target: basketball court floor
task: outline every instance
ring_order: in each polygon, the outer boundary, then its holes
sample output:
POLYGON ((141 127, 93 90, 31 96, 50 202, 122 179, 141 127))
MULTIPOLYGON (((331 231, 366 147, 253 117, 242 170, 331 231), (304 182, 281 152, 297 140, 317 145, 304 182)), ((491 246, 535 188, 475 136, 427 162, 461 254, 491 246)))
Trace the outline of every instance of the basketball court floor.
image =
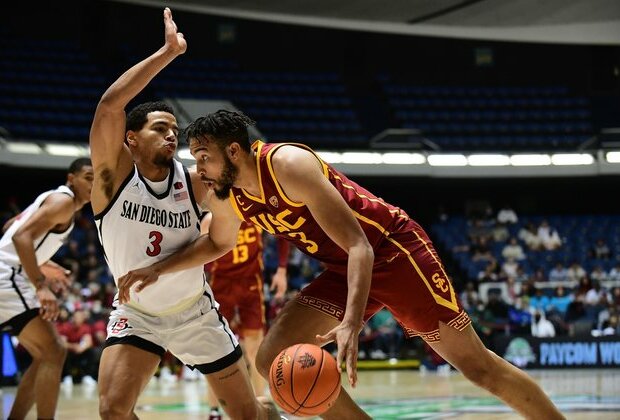
MULTIPOLYGON (((472 385, 456 372, 445 375, 430 373, 423 375, 417 370, 359 371, 359 385, 351 392, 353 396, 374 419, 481 419, 504 420, 520 418, 496 399, 472 385)), ((620 419, 620 369, 598 369, 594 370, 549 370, 529 371, 539 382, 568 419, 620 419)), ((174 383, 153 381, 140 398, 137 409, 138 416, 145 420, 153 419, 162 420, 207 419, 208 412, 205 402, 206 385, 204 381, 192 382, 181 381, 174 383)), ((75 385, 69 388, 62 386, 57 419, 98 419, 96 386, 75 385)), ((7 418, 16 388, 4 388, 1 396, 3 418, 7 418)), ((36 419, 32 412, 29 419, 36 419)))

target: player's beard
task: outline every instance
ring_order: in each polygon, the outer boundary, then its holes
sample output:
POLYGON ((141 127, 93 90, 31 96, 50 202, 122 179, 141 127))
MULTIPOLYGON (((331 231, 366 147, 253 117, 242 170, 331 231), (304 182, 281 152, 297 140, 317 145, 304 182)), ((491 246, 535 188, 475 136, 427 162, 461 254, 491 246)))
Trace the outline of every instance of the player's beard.
POLYGON ((238 168, 233 165, 233 164, 226 154, 224 154, 224 167, 221 175, 216 182, 221 188, 214 187, 214 191, 217 198, 221 200, 225 200, 229 197, 231 188, 232 188, 237 178, 238 174, 238 168))
POLYGON ((159 154, 160 153, 156 154, 153 160, 153 164, 159 167, 163 167, 168 168, 170 165, 173 158, 174 157, 163 153, 159 154))

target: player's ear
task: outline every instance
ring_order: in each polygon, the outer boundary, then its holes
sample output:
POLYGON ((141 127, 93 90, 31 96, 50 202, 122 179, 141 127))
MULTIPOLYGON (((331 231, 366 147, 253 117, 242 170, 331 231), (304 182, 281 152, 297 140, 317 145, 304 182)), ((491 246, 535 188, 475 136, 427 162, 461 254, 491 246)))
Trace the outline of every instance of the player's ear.
POLYGON ((240 151, 240 147, 239 143, 235 142, 233 142, 226 148, 227 154, 229 158, 231 161, 237 159, 239 156, 240 151))
POLYGON ((136 138, 136 134, 134 131, 130 130, 126 132, 125 142, 129 145, 134 146, 138 145, 137 144, 136 138))

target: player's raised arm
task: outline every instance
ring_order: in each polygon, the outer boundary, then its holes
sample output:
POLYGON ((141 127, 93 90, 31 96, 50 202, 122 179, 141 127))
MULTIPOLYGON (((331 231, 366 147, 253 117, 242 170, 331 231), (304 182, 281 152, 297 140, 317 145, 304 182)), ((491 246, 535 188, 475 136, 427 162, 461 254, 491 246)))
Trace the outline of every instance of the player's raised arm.
POLYGON ((178 56, 186 52, 187 44, 182 33, 178 32, 170 10, 167 7, 164 11, 165 43, 158 51, 132 67, 123 74, 108 88, 99 101, 91 128, 90 137, 90 147, 95 179, 92 192, 92 206, 95 213, 101 212, 108 204, 121 183, 131 170, 133 164, 130 152, 125 144, 125 107, 157 74, 178 56))
POLYGON ((287 196, 294 200, 305 204, 326 234, 339 246, 348 253, 348 291, 346 309, 343 320, 339 326, 317 338, 321 344, 334 340, 338 347, 338 367, 345 359, 349 382, 354 386, 357 378, 356 370, 358 343, 358 336, 363 324, 363 317, 369 293, 374 257, 373 251, 361 227, 343 198, 323 174, 319 162, 312 153, 294 146, 284 146, 273 155, 273 165, 276 176, 287 196))

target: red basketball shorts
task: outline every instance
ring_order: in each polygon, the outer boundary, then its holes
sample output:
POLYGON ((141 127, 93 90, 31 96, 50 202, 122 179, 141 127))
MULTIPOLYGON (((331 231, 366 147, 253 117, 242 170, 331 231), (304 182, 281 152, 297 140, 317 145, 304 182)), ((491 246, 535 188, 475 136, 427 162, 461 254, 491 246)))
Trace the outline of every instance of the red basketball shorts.
POLYGON ((263 293, 263 283, 261 274, 256 274, 252 277, 234 278, 221 277, 216 274, 211 276, 211 287, 216 300, 220 305, 219 310, 231 325, 234 332, 242 338, 244 330, 263 330, 265 327, 265 311, 263 293), (239 321, 236 325, 234 321, 239 321), (238 314, 238 318, 234 317, 238 314))
MULTIPOLYGON (((439 322, 441 321, 458 330, 464 330, 472 321, 463 309, 445 271, 444 267, 426 233, 416 224, 416 228, 406 232, 398 232, 387 237, 375 252, 375 262, 369 296, 364 319, 367 320, 385 306, 402 326, 408 337, 419 336, 429 342, 440 341, 439 322)), ((341 269, 335 268, 326 270, 301 291, 297 299, 300 304, 309 306, 342 320, 346 305, 347 289, 346 266, 341 269)))

